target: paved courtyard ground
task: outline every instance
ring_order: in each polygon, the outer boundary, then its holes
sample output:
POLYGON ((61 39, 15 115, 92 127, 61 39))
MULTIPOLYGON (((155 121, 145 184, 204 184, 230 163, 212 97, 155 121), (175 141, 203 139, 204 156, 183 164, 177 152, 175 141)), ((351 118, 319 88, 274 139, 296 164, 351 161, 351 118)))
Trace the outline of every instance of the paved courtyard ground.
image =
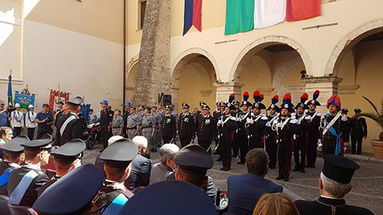
MULTIPOLYGON (((362 167, 355 173, 352 182, 353 187, 351 192, 346 197, 346 202, 353 205, 365 207, 371 210, 378 215, 383 213, 383 162, 362 161, 360 158, 355 161, 362 167)), ((277 175, 277 170, 270 170, 267 177, 284 187, 284 192, 295 200, 298 199, 315 200, 318 196, 318 178, 323 165, 323 159, 318 156, 317 169, 306 169, 306 173, 292 173, 292 175, 289 182, 275 181, 274 179, 277 175)), ((242 174, 246 173, 245 165, 237 165, 233 159, 232 169, 228 172, 218 170, 222 167, 220 162, 215 161, 213 169, 209 170, 208 174, 213 177, 218 187, 222 190, 226 190, 226 181, 229 175, 242 174)), ((97 148, 95 149, 86 151, 83 161, 85 163, 93 163, 101 148, 97 148)), ((153 163, 158 162, 159 158, 159 153, 152 153, 152 157, 151 159, 153 163)), ((214 160, 216 160, 217 156, 213 154, 214 160)))

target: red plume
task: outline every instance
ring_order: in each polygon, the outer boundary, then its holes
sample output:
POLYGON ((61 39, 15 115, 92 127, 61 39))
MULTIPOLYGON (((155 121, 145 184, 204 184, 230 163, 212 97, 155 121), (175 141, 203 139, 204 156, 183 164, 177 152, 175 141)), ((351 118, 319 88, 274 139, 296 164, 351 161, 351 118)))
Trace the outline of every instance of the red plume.
POLYGON ((283 98, 283 102, 287 101, 291 101, 291 94, 290 93, 286 93, 283 98))
POLYGON ((233 102, 235 98, 235 94, 233 93, 234 94, 230 94, 229 97, 229 103, 232 103, 233 102))
POLYGON ((260 94, 259 97, 259 101, 257 102, 261 102, 264 98, 264 95, 262 94, 260 94))
POLYGON ((279 99, 279 97, 280 96, 276 95, 272 98, 271 103, 274 104, 278 103, 279 99))
POLYGON ((243 101, 247 101, 249 97, 249 95, 248 91, 245 91, 243 94, 243 101))
POLYGON ((319 97, 320 93, 320 91, 318 90, 316 90, 313 95, 313 100, 315 100, 319 97))
POLYGON ((255 102, 258 102, 260 96, 260 92, 257 90, 253 92, 253 97, 255 102))
POLYGON ((301 103, 305 103, 308 99, 308 97, 309 97, 307 93, 303 93, 301 97, 301 103))

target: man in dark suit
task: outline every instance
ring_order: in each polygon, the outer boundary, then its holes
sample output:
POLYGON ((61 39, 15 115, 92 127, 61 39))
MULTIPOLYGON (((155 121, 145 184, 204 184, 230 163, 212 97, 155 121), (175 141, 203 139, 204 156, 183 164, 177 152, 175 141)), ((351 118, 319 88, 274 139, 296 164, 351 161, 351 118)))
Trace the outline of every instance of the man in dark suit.
POLYGON ((52 140, 53 138, 48 134, 42 138, 44 139, 32 140, 20 145, 24 147, 25 162, 21 164, 21 167, 13 171, 9 176, 9 181, 7 186, 8 194, 10 195, 9 200, 9 204, 19 206, 26 206, 31 207, 36 200, 38 196, 38 191, 40 187, 46 183, 49 179, 45 172, 40 168, 44 163, 48 163, 49 155, 48 150, 51 146, 52 140))
POLYGON ((351 185, 350 183, 355 170, 360 168, 358 164, 344 157, 333 155, 326 155, 324 158, 324 165, 320 177, 319 185, 320 195, 319 199, 315 201, 309 201, 299 200, 294 202, 301 215, 346 215, 350 214, 357 215, 372 215, 373 213, 369 210, 364 208, 348 205, 345 203, 344 196, 351 191, 351 185))
POLYGON ((266 151, 263 149, 257 148, 249 151, 246 156, 246 166, 248 170, 248 174, 242 175, 235 175, 229 176, 227 182, 228 186, 229 208, 229 214, 240 215, 252 214, 255 207, 259 199, 263 194, 268 193, 274 193, 283 191, 283 187, 274 183, 271 181, 264 178, 267 173, 268 169, 268 157, 266 151))
POLYGON ((355 112, 355 116, 350 120, 350 130, 351 136, 352 150, 352 154, 358 154, 360 155, 362 151, 362 146, 363 138, 366 139, 367 137, 367 126, 365 118, 361 117, 361 109, 357 108, 353 111, 355 112))
POLYGON ((125 182, 125 186, 132 192, 139 191, 140 189, 149 185, 150 176, 151 168, 151 161, 147 158, 143 156, 146 155, 146 154, 148 142, 146 138, 142 136, 136 136, 132 140, 137 147, 138 148, 138 152, 137 156, 133 159, 131 163, 132 167, 132 170, 129 177, 128 178, 125 182))
POLYGON ((211 143, 213 139, 216 135, 216 126, 215 119, 210 114, 210 107, 207 105, 203 105, 202 108, 202 114, 197 115, 197 122, 198 128, 197 132, 198 140, 198 144, 210 153, 211 151, 211 143))

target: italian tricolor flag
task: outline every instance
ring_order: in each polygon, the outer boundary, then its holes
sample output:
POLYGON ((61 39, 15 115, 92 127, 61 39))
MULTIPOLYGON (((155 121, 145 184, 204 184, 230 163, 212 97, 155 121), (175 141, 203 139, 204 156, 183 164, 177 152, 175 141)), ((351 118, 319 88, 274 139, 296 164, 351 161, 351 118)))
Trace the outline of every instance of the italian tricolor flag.
POLYGON ((228 35, 237 33, 250 31, 254 29, 267 27, 286 21, 297 21, 316 17, 321 15, 321 0, 226 0, 226 14, 225 35, 228 35))

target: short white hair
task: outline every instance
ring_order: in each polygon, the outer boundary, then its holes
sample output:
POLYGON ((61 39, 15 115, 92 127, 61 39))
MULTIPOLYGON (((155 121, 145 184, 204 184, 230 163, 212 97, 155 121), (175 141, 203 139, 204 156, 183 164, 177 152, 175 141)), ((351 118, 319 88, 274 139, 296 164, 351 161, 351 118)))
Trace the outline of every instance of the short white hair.
POLYGON ((140 150, 144 148, 147 148, 148 144, 148 141, 146 137, 142 136, 135 136, 132 140, 134 143, 138 148, 140 150))
POLYGON ((160 148, 159 152, 160 152, 161 161, 164 165, 168 159, 173 159, 176 153, 180 150, 178 146, 174 144, 170 143, 166 144, 165 144, 160 148))
POLYGON ((351 191, 351 186, 349 183, 347 184, 340 183, 327 177, 321 171, 320 178, 321 178, 324 190, 325 190, 334 197, 340 199, 344 197, 347 193, 351 191))
POLYGON ((108 140, 108 145, 110 145, 121 139, 123 139, 123 137, 119 135, 117 135, 110 137, 108 140))

